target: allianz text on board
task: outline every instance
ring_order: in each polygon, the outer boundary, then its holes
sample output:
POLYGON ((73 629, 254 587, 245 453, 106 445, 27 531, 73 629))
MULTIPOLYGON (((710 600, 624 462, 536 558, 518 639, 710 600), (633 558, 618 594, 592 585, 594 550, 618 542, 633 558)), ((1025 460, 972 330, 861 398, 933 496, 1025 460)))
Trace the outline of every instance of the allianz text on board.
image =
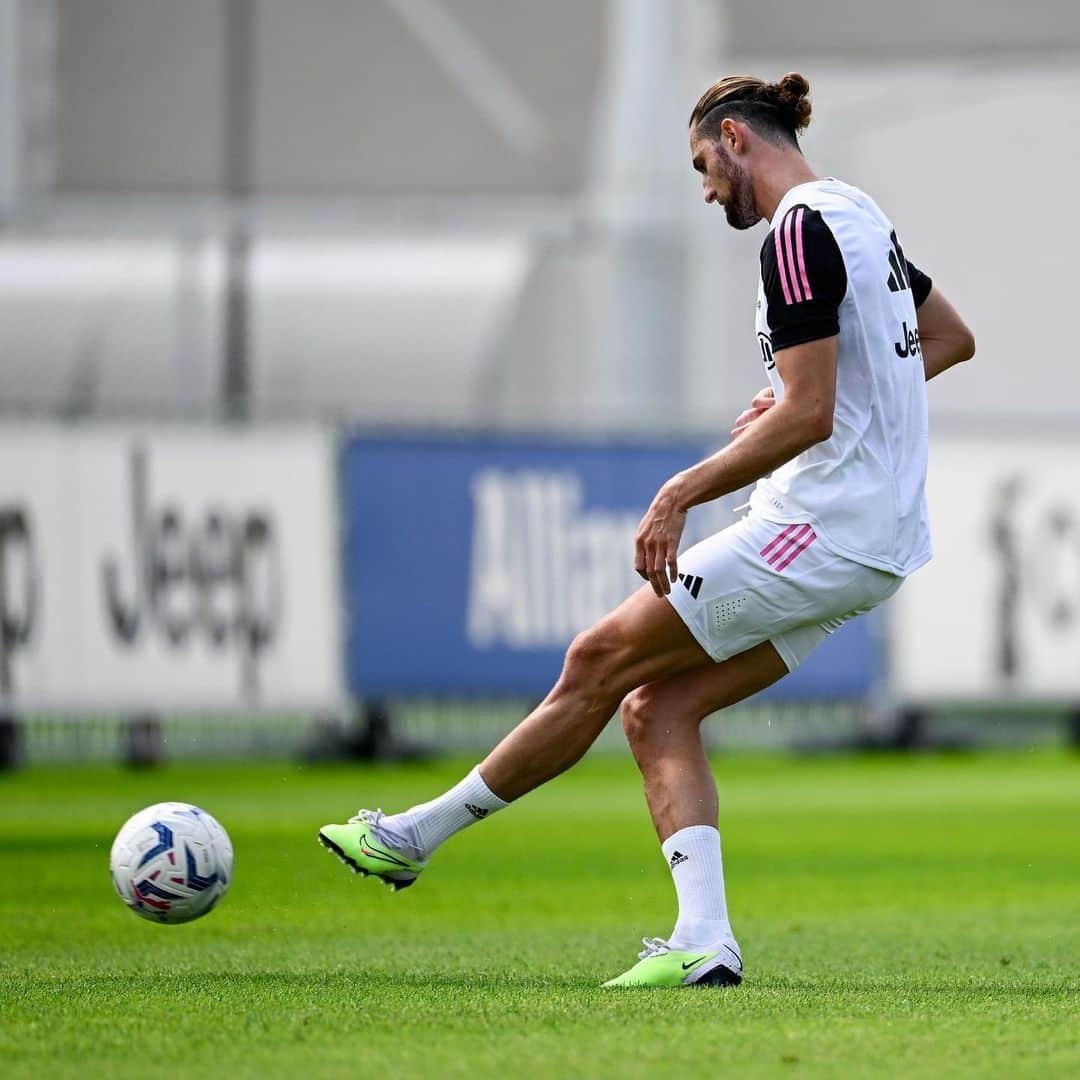
MULTIPOLYGON (((430 695, 489 696, 544 695, 559 673, 566 647, 573 637, 642 585, 633 568, 633 540, 639 518, 660 485, 671 475, 709 453, 709 447, 696 443, 643 444, 484 439, 457 440, 355 437, 343 448, 342 483, 347 630, 346 661, 350 691, 361 696, 430 695)), ((882 649, 870 617, 853 621, 832 637, 800 670, 769 693, 793 699, 851 698, 866 695, 880 682, 882 649)), ((732 510, 745 499, 737 496, 691 512, 685 544, 735 521, 732 510)))

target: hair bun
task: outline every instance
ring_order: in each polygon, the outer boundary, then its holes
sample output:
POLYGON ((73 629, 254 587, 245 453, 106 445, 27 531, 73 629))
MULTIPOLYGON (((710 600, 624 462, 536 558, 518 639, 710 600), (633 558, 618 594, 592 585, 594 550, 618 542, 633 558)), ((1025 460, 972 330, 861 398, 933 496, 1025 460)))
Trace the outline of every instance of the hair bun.
POLYGON ((811 117, 811 104, 808 98, 810 85, 805 76, 797 72, 789 72, 780 77, 779 82, 765 86, 765 96, 785 114, 796 132, 803 130, 809 125, 811 117))
POLYGON ((779 79, 776 85, 781 92, 796 98, 803 98, 809 93, 810 85, 805 76, 797 72, 788 72, 779 79))

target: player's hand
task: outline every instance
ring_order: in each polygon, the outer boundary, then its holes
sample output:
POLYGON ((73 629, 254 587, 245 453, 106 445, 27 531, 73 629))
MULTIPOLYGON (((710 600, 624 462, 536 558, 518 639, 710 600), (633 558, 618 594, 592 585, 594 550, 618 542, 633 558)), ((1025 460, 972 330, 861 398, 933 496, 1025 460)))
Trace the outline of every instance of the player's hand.
POLYGON ((734 426, 730 433, 733 439, 739 437, 751 424, 776 403, 774 391, 771 386, 763 389, 756 394, 752 400, 750 407, 742 412, 737 418, 734 426))
POLYGON ((686 520, 686 511, 678 508, 672 491, 665 485, 658 493, 640 523, 635 538, 635 568, 637 573, 651 585, 656 595, 660 597, 670 593, 672 583, 677 580, 677 551, 686 520))

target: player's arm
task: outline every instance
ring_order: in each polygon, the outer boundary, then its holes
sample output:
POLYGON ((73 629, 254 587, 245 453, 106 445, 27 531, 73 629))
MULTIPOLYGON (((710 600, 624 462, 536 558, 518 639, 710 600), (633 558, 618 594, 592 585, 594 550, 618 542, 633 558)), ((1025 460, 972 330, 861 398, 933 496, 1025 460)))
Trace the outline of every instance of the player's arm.
POLYGON ((838 347, 838 336, 808 342, 774 352, 775 361, 784 384, 784 397, 765 412, 743 435, 706 460, 675 476, 670 482, 676 506, 682 511, 738 490, 761 478, 814 445, 831 437, 835 405, 838 347))
POLYGON ((956 310, 936 287, 931 286, 922 303, 917 304, 918 328, 926 380, 928 381, 951 367, 972 357, 976 351, 974 335, 956 310))
MULTIPOLYGON (((975 337, 957 311, 926 275, 908 260, 907 267, 914 295, 926 382, 953 366, 974 357, 975 352, 975 337)), ((731 432, 733 439, 744 434, 754 422, 776 404, 771 387, 766 387, 755 395, 748 408, 738 416, 731 432)))
POLYGON ((838 340, 836 335, 787 348, 773 354, 784 385, 784 397, 760 416, 741 436, 708 458, 671 478, 658 492, 639 527, 636 539, 635 564, 638 574, 649 581, 658 596, 667 594, 677 575, 677 552, 688 509, 738 490, 763 477, 812 446, 831 437, 835 404, 838 340))
POLYGON ((774 390, 771 385, 759 391, 751 401, 749 408, 739 414, 730 433, 732 439, 737 438, 745 432, 750 425, 769 409, 773 407, 776 403, 774 390))
POLYGON ((635 568, 651 585, 658 596, 668 593, 677 573, 677 550, 689 508, 740 489, 766 475, 815 444, 831 438, 835 405, 840 305, 847 291, 847 276, 839 246, 819 213, 804 206, 794 208, 768 237, 762 249, 762 276, 774 359, 784 387, 783 400, 763 410, 743 434, 708 459, 676 475, 661 488, 639 526, 635 544, 635 568))

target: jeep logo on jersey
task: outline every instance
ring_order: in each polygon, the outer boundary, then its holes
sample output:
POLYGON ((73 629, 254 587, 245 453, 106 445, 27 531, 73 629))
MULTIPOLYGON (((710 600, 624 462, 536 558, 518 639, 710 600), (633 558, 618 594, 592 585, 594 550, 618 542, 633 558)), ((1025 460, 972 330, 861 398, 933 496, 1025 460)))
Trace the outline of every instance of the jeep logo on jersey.
POLYGON ((899 342, 894 342, 894 348, 898 357, 903 358, 910 356, 919 356, 921 348, 918 328, 910 329, 904 320, 899 342))
POLYGON ((33 635, 38 593, 33 538, 29 512, 20 505, 0 506, 0 695, 8 695, 14 691, 13 660, 15 653, 29 642, 33 635))
POLYGON ((125 556, 107 556, 102 563, 102 581, 109 628, 121 643, 132 648, 153 634, 170 649, 185 649, 191 640, 199 637, 214 650, 234 650, 238 656, 242 688, 250 695, 257 693, 257 667, 260 654, 273 642, 281 619, 280 560, 273 517, 264 511, 207 504, 199 514, 186 517, 180 505, 166 500, 154 507, 149 452, 143 445, 134 445, 130 455, 130 548, 125 556))

